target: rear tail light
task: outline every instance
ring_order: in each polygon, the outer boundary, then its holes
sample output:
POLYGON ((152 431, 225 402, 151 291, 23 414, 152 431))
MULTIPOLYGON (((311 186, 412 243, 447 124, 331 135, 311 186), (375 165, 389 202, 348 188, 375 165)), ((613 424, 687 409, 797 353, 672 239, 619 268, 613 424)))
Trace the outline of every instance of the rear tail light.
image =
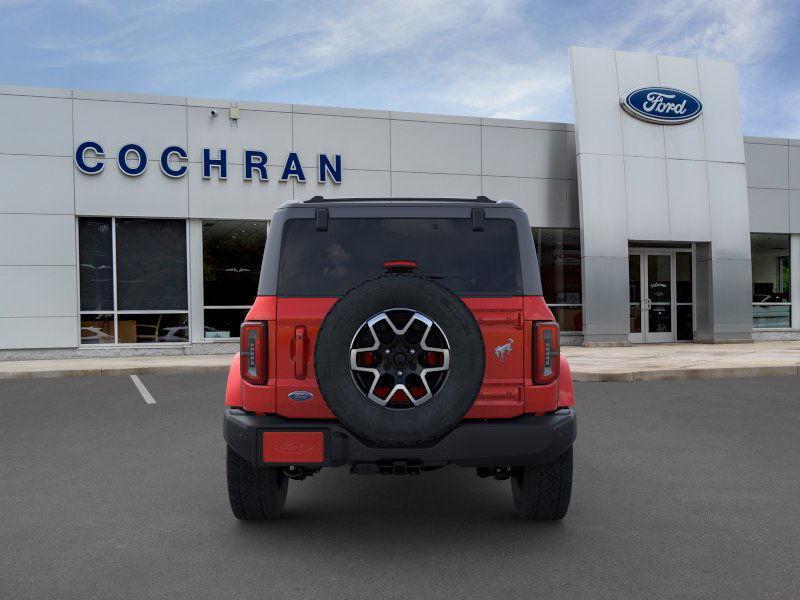
POLYGON ((560 340, 559 325, 554 322, 538 322, 534 324, 533 379, 535 384, 544 385, 554 381, 559 377, 560 359, 560 340))
POLYGON ((253 384, 264 384, 267 380, 267 322, 246 321, 242 323, 240 337, 241 375, 244 380, 253 384))

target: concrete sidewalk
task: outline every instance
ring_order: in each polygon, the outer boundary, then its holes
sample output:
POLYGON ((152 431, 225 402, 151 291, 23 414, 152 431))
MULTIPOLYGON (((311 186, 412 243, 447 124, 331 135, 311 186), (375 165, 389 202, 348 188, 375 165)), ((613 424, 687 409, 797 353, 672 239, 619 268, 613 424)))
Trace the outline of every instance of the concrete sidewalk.
MULTIPOLYGON (((714 345, 692 344, 665 344, 622 347, 590 348, 565 346, 561 349, 569 359, 575 381, 644 381, 701 378, 716 378, 800 375, 800 342, 759 342, 751 344, 730 344, 714 345)), ((0 379, 29 378, 195 372, 227 372, 232 355, 214 355, 162 356, 62 359, 0 362, 0 379)))
POLYGON ((773 376, 800 376, 800 342, 775 341, 746 344, 696 344, 688 343, 639 345, 624 347, 589 348, 581 347, 562 347, 562 351, 567 355, 576 381, 643 381, 773 376))
POLYGON ((230 365, 232 354, 215 355, 146 356, 135 357, 85 358, 12 361, 0 362, 0 379, 69 377, 90 376, 106 376, 140 374, 193 372, 226 372, 230 365))

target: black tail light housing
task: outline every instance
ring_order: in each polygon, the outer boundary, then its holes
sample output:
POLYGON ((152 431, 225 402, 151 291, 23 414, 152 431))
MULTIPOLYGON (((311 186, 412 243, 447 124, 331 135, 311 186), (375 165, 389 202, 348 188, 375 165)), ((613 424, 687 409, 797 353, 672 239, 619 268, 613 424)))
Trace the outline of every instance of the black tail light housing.
POLYGON ((558 323, 552 322, 535 322, 534 327, 533 346, 533 380, 535 384, 540 385, 550 384, 558 378, 560 369, 560 329, 558 323))
POLYGON ((263 384, 267 382, 267 357, 268 353, 267 334, 267 323, 260 321, 247 321, 241 324, 240 337, 240 361, 241 375, 244 380, 252 384, 263 384))

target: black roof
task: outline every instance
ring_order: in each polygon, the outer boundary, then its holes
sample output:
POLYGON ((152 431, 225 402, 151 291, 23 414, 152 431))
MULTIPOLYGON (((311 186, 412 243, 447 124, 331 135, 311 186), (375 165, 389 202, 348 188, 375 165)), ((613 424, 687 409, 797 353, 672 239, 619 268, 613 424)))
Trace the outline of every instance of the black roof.
POLYGON ((402 202, 417 203, 415 202, 456 203, 498 204, 498 202, 485 196, 478 196, 474 198, 442 198, 438 197, 426 198, 412 198, 392 197, 370 198, 361 197, 351 198, 325 198, 322 196, 315 196, 307 200, 303 201, 303 204, 334 203, 340 203, 361 202, 370 203, 393 202, 393 203, 402 202))

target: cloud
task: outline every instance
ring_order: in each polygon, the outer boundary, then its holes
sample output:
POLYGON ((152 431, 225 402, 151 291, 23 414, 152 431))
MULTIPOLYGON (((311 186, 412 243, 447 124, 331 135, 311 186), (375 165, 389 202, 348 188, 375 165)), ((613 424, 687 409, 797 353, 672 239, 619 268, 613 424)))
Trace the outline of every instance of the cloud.
MULTIPOLYGON (((645 17, 633 20, 637 27, 623 43, 630 42, 650 52, 667 53, 683 56, 695 56, 732 60, 740 64, 747 64, 759 59, 772 50, 776 44, 774 33, 781 21, 781 13, 776 3, 763 0, 710 0, 702 2, 686 0, 673 0, 667 4, 657 5, 652 22, 645 17)), ((647 14, 644 4, 640 8, 642 14, 647 14)))
MULTIPOLYGON (((332 104, 427 112, 570 121, 572 108, 567 46, 577 45, 729 60, 738 63, 746 127, 755 126, 754 133, 769 131, 798 119, 780 104, 798 99, 796 49, 787 49, 793 38, 800 4, 787 0, 636 1, 622 5, 600 0, 567 3, 562 0, 295 0, 243 0, 229 6, 208 0, 141 0, 135 3, 118 3, 107 0, 81 0, 52 4, 30 2, 5 11, 0 36, 16 41, 6 49, 7 63, 1 73, 8 81, 30 81, 27 72, 69 74, 68 87, 112 87, 146 92, 332 104), (24 72, 23 79, 2 74, 24 72)), ((15 0, 0 0, 1 7, 15 0)))
POLYGON ((295 23, 290 36, 279 26, 279 33, 271 32, 256 35, 245 44, 250 48, 263 51, 278 65, 258 66, 242 74, 239 82, 246 87, 268 84, 285 79, 303 77, 333 70, 349 64, 371 58, 395 56, 401 53, 409 53, 409 60, 415 55, 447 52, 447 43, 463 36, 468 32, 480 27, 494 28, 498 24, 507 22, 512 8, 519 3, 506 0, 410 0, 403 2, 383 0, 369 3, 339 3, 332 5, 317 6, 312 18, 306 17, 295 23))

